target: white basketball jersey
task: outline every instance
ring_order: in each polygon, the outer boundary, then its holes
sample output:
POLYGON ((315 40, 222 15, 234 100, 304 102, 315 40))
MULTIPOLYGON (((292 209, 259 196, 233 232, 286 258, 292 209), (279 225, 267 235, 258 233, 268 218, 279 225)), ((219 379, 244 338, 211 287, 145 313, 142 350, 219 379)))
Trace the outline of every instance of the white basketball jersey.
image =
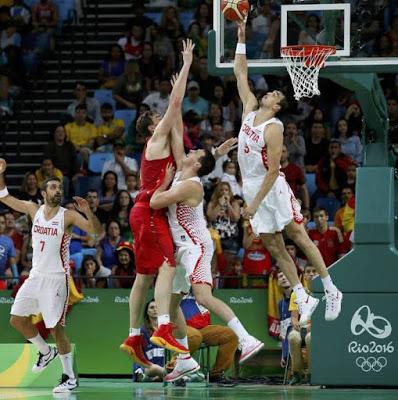
MULTIPOLYGON (((180 203, 169 205, 168 212, 169 225, 172 233, 174 243, 178 247, 182 247, 195 245, 199 245, 212 242, 209 230, 207 229, 207 225, 203 209, 203 200, 195 207, 189 206, 183 203, 180 203)), ((184 182, 179 180, 180 173, 177 173, 171 187, 174 187, 184 182)), ((202 184, 199 177, 193 177, 188 179, 202 184)))
POLYGON ((257 112, 255 111, 249 113, 243 121, 239 134, 238 143, 238 160, 243 181, 250 179, 255 179, 264 178, 268 168, 267 151, 267 147, 264 140, 264 132, 266 135, 266 127, 271 124, 275 123, 283 126, 282 122, 276 118, 272 118, 254 127, 254 122, 257 112))
POLYGON ((51 219, 47 221, 44 216, 44 211, 45 205, 42 205, 38 210, 35 215, 32 228, 32 246, 33 250, 32 267, 32 272, 36 271, 47 274, 61 273, 69 272, 69 246, 71 238, 71 234, 66 232, 64 228, 64 218, 65 208, 60 207, 56 215, 51 219))

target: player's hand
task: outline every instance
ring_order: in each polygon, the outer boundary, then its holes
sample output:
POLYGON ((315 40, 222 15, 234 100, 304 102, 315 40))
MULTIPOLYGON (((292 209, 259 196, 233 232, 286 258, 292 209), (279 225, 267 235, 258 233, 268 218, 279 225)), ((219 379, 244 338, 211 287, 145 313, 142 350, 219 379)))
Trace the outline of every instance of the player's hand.
POLYGON ((172 86, 173 88, 175 84, 179 76, 179 75, 180 74, 176 73, 174 74, 173 74, 170 80, 170 82, 172 86))
POLYGON ((242 214, 243 218, 248 219, 252 219, 257 211, 258 206, 254 205, 255 204, 251 204, 242 210, 242 214))
POLYGON ((184 64, 191 64, 193 60, 193 50, 195 46, 191 39, 187 39, 183 41, 183 49, 182 53, 184 64))
POLYGON ((88 202, 84 199, 80 197, 76 196, 73 197, 74 203, 74 205, 77 211, 81 212, 85 214, 89 212, 90 212, 90 208, 88 202))
POLYGON ((175 173, 175 168, 173 164, 172 163, 168 163, 166 167, 164 181, 163 179, 163 184, 167 187, 170 185, 173 180, 175 173))
POLYGON ((221 145, 217 147, 216 151, 216 155, 218 156, 222 156, 228 154, 229 152, 230 151, 238 147, 238 139, 236 138, 231 138, 222 143, 221 145))
POLYGON ((6 161, 2 158, 0 158, 0 174, 4 173, 5 171, 7 166, 6 161))

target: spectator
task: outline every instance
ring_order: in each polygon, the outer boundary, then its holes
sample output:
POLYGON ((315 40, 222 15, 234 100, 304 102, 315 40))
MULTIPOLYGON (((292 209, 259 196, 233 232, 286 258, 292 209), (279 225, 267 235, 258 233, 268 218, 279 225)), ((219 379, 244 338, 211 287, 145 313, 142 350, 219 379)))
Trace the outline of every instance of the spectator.
MULTIPOLYGON (((390 97, 387 101, 387 106, 389 122, 390 127, 394 127, 398 125, 398 98, 394 97, 390 97)), ((398 17, 397 20, 398 22, 398 17)))
POLYGON ((102 61, 99 71, 99 81, 102 89, 112 89, 115 84, 118 77, 124 73, 125 67, 126 62, 125 57, 123 50, 121 46, 117 44, 112 44, 108 52, 106 59, 102 61))
POLYGON ((142 78, 138 64, 135 61, 131 60, 126 65, 124 73, 118 78, 113 88, 113 98, 116 100, 118 109, 136 109, 142 98, 143 90, 142 78))
MULTIPOLYGON (((0 273, 0 277, 4 276, 7 278, 13 278, 18 280, 18 270, 16 264, 16 251, 12 239, 6 235, 6 220, 4 215, 0 213, 0 273)), ((0 280, 0 290, 4 290, 7 289, 7 280, 0 280)))
MULTIPOLYGON (((331 135, 330 132, 329 125, 325 118, 325 114, 323 110, 320 108, 314 108, 310 113, 306 122, 306 125, 311 128, 314 122, 318 123, 322 124, 322 125, 324 129, 324 137, 329 140, 331 135)), ((308 135, 306 132, 306 137, 308 137, 308 135)))
MULTIPOLYGON (((32 22, 35 32, 40 33, 44 36, 46 40, 49 40, 49 48, 54 51, 55 45, 55 30, 57 26, 58 22, 58 9, 56 5, 52 2, 48 0, 40 0, 39 3, 32 5, 32 22)), ((43 51, 46 48, 42 48, 43 51)))
POLYGON ((16 253, 15 257, 16 261, 17 266, 20 262, 21 252, 23 241, 23 235, 17 230, 16 226, 16 222, 14 214, 12 211, 8 211, 3 215, 5 216, 6 224, 6 234, 10 237, 13 242, 16 252, 16 253))
POLYGON ((345 206, 348 200, 354 197, 354 192, 351 187, 343 187, 341 193, 341 208, 338 209, 335 215, 334 220, 334 226, 339 229, 344 233, 346 233, 343 229, 343 217, 345 206))
POLYGON ((137 381, 146 380, 147 377, 152 381, 162 381, 165 374, 164 364, 165 362, 165 352, 164 348, 159 347, 151 343, 150 338, 158 326, 157 319, 158 315, 155 301, 152 299, 145 305, 143 318, 144 322, 140 329, 144 344, 143 349, 147 359, 153 364, 149 367, 144 368, 135 364, 133 367, 133 380, 137 381))
POLYGON ((83 162, 87 164, 88 162, 89 155, 92 151, 97 135, 97 130, 95 126, 91 123, 87 121, 87 106, 84 104, 78 104, 75 108, 75 113, 74 122, 67 123, 65 126, 65 129, 68 140, 74 145, 75 149, 78 154, 79 162, 81 166, 83 162))
MULTIPOLYGON (((307 384, 311 382, 311 325, 310 321, 306 327, 301 327, 299 321, 300 315, 299 317, 298 308, 296 302, 296 297, 293 292, 290 298, 289 309, 291 313, 291 323, 293 328, 288 335, 288 339, 292 363, 293 377, 289 383, 290 385, 303 384, 307 384), (308 372, 305 378, 304 376, 303 361, 302 349, 303 345, 306 349, 306 356, 308 364, 308 372)), ((316 274, 316 269, 310 265, 306 265, 304 272, 304 278, 307 282, 309 287, 312 280, 316 274)))
POLYGON ((120 243, 116 249, 117 255, 117 264, 112 270, 112 275, 118 276, 119 278, 114 279, 114 287, 117 288, 129 289, 133 285, 136 273, 135 266, 135 262, 133 245, 127 241, 120 243))
POLYGON ((11 0, 9 5, 7 5, 7 6, 2 3, 0 3, 0 31, 4 29, 7 25, 11 18, 10 14, 10 10, 9 6, 13 5, 12 4, 11 0))
POLYGON ((135 15, 134 16, 130 21, 130 26, 135 25, 141 26, 145 32, 146 30, 154 24, 153 20, 146 16, 145 13, 145 4, 144 4, 140 1, 133 1, 132 3, 132 7, 135 15))
POLYGON ((109 218, 109 211, 104 210, 104 209, 99 207, 99 198, 98 193, 96 189, 89 189, 86 196, 86 199, 93 214, 98 218, 101 223, 101 224, 105 224, 109 218))
POLYGON ((43 203, 43 198, 40 191, 37 178, 34 172, 27 172, 24 176, 20 190, 20 193, 18 197, 22 200, 29 201, 39 204, 39 205, 43 203))
POLYGON ((305 141, 303 137, 299 133, 296 122, 288 122, 286 126, 286 133, 284 139, 284 143, 287 149, 289 155, 289 159, 290 163, 298 165, 300 168, 304 169, 304 157, 306 154, 306 150, 305 141))
POLYGON ((133 200, 134 202, 136 197, 139 192, 139 178, 137 173, 133 172, 125 176, 127 177, 126 178, 125 180, 126 184, 126 189, 129 193, 132 200, 133 200))
POLYGON ((52 140, 45 148, 43 157, 46 159, 51 159, 55 167, 61 171, 63 175, 71 179, 79 172, 79 164, 76 153, 74 145, 66 139, 66 134, 64 126, 59 124, 55 128, 52 135, 52 140))
POLYGON ((111 271, 113 267, 117 265, 116 249, 122 240, 121 233, 121 228, 119 222, 114 220, 109 219, 106 225, 106 234, 104 238, 100 241, 97 247, 96 258, 98 264, 107 268, 111 271))
POLYGON ((187 323, 187 332, 189 349, 191 354, 194 354, 199 348, 202 343, 211 346, 218 346, 215 363, 209 372, 209 381, 215 383, 230 383, 231 381, 226 378, 224 374, 232 367, 234 360, 235 353, 238 347, 238 339, 232 329, 227 326, 212 324, 210 312, 202 306, 199 306, 195 299, 191 294, 182 299, 180 306, 187 323))
POLYGON ((300 199, 302 203, 304 209, 308 209, 310 205, 309 193, 306 185, 305 178, 304 174, 301 168, 297 165, 289 162, 289 153, 287 149, 286 145, 283 145, 281 159, 281 166, 280 171, 285 175, 286 179, 296 198, 300 199))
POLYGON ((116 43, 123 49, 126 61, 132 60, 136 60, 141 58, 143 49, 143 36, 144 32, 142 27, 140 25, 132 24, 128 24, 127 28, 128 32, 125 36, 120 38, 116 43))
POLYGON ((126 149, 125 142, 120 139, 114 141, 113 148, 113 158, 105 162, 103 166, 102 173, 102 177, 104 177, 105 173, 109 171, 112 171, 117 174, 118 189, 126 189, 126 185, 125 181, 127 175, 133 172, 138 172, 138 165, 136 160, 127 156, 126 155, 126 149))
POLYGON ((252 275, 256 275, 257 279, 251 282, 250 287, 266 287, 266 276, 270 273, 272 266, 272 260, 270 254, 263 244, 261 238, 254 233, 248 220, 245 220, 243 224, 243 246, 244 250, 243 263, 243 274, 250 276, 252 275), (263 279, 259 278, 263 275, 263 279))
POLYGON ((207 116, 209 111, 209 107, 208 103, 204 98, 200 97, 199 84, 195 81, 190 81, 187 86, 187 96, 184 98, 182 106, 183 112, 184 114, 191 110, 197 113, 203 121, 207 116))
POLYGON ((20 264, 24 273, 29 273, 32 267, 33 250, 32 245, 32 238, 31 231, 28 231, 23 237, 23 244, 21 249, 21 253, 20 264))
POLYGON ((189 24, 187 35, 187 38, 190 38, 195 45, 194 51, 194 55, 198 57, 201 57, 206 55, 207 51, 207 39, 203 36, 202 31, 202 29, 200 25, 197 21, 194 21, 189 24))
POLYGON ((317 171, 318 164, 322 157, 327 153, 328 145, 329 144, 327 139, 325 139, 325 130, 324 126, 320 123, 314 122, 310 129, 310 138, 306 142, 305 169, 309 173, 313 173, 317 171))
POLYGON ((236 254, 235 250, 226 249, 224 253, 225 260, 226 266, 224 271, 219 271, 224 277, 223 281, 222 288, 226 289, 230 288, 231 289, 238 289, 247 286, 246 280, 244 281, 242 261, 236 254))
POLYGON ((10 9, 10 15, 14 20, 16 23, 18 27, 20 32, 26 32, 29 28, 29 27, 31 20, 31 13, 30 9, 26 6, 23 0, 15 0, 13 5, 10 9))
POLYGON ((355 135, 349 130, 348 123, 346 119, 340 119, 337 124, 337 137, 341 145, 341 149, 343 153, 347 156, 352 158, 357 165, 361 165, 363 157, 363 148, 359 136, 355 135))
POLYGON ((224 172, 221 179, 221 182, 225 182, 229 184, 231 188, 233 195, 242 198, 243 194, 241 185, 237 180, 238 169, 238 165, 235 163, 229 160, 228 160, 223 163, 223 172, 224 172))
POLYGON ((325 196, 331 196, 338 197, 342 188, 345 184, 347 180, 347 170, 349 165, 353 164, 353 160, 341 152, 341 145, 337 140, 333 139, 329 145, 328 154, 321 159, 318 164, 316 176, 316 182, 319 194, 325 196))
POLYGON ((198 5, 194 14, 194 21, 198 22, 200 26, 203 36, 206 37, 212 25, 212 9, 210 5, 210 4, 205 1, 202 0, 198 5))
POLYGON ((8 46, 12 46, 21 47, 21 36, 17 31, 17 25, 15 21, 11 20, 3 31, 1 31, 0 40, 0 46, 1 50, 5 50, 8 46))
POLYGON ((116 141, 123 138, 125 127, 124 121, 121 119, 116 119, 114 118, 112 105, 108 103, 104 103, 101 107, 101 111, 102 123, 97 128, 97 132, 96 143, 99 147, 95 151, 101 151, 108 152, 112 151, 112 144, 116 141))
POLYGON ((119 222, 121 229, 121 236, 125 241, 132 242, 133 240, 132 234, 129 223, 129 219, 130 211, 134 204, 127 190, 120 190, 116 195, 110 215, 110 219, 114 220, 119 222))
POLYGON ((300 45, 304 44, 308 44, 313 45, 317 43, 317 36, 320 31, 320 20, 318 16, 314 14, 311 14, 307 16, 305 24, 306 28, 306 29, 301 31, 299 35, 298 44, 300 45))
POLYGON ((232 123, 228 120, 224 120, 223 115, 223 108, 218 104, 214 103, 210 103, 209 112, 208 117, 201 122, 200 127, 202 133, 208 132, 206 133, 212 132, 213 128, 215 124, 222 126, 224 134, 224 136, 219 138, 219 141, 216 142, 216 145, 220 144, 220 142, 224 141, 225 137, 229 137, 229 138, 234 136, 234 131, 233 133, 234 128, 232 123))
POLYGON ((347 186, 351 188, 354 193, 355 193, 356 189, 356 174, 357 168, 355 164, 350 164, 347 169, 347 177, 345 186, 347 186))
POLYGON ((154 91, 144 98, 143 103, 148 105, 151 111, 159 114, 163 117, 168 107, 170 97, 171 89, 171 85, 168 79, 161 79, 159 85, 159 90, 154 91))
POLYGON ((115 196, 118 191, 118 176, 115 172, 111 171, 106 171, 102 178, 101 187, 101 192, 99 200, 99 207, 109 212, 111 210, 113 202, 114 202, 115 196))
POLYGON ((200 93, 203 98, 207 101, 211 100, 214 94, 214 86, 223 86, 222 78, 209 75, 208 70, 208 61, 207 56, 202 56, 199 60, 199 66, 198 73, 194 73, 194 80, 199 86, 200 93))
POLYGON ((309 236, 319 250, 327 267, 328 267, 344 255, 344 249, 343 244, 344 240, 340 229, 332 226, 328 227, 328 214, 326 210, 322 208, 315 208, 314 213, 315 229, 311 229, 309 232, 309 236))
POLYGON ((235 106, 232 100, 228 100, 226 96, 225 95, 225 91, 223 86, 221 85, 215 85, 214 87, 212 100, 211 98, 212 103, 215 103, 222 107, 222 115, 224 120, 229 121, 234 124, 236 117, 236 113, 235 106))
POLYGON ((184 32, 182 25, 179 21, 179 17, 177 9, 173 6, 166 6, 163 10, 160 21, 159 27, 166 32, 167 35, 171 40, 175 40, 179 36, 183 34, 184 32))
POLYGON ((348 124, 348 129, 352 134, 353 135, 359 136, 361 135, 362 127, 362 112, 360 107, 358 101, 353 101, 349 106, 345 114, 345 119, 347 120, 348 124))
POLYGON ((64 178, 62 172, 57 168, 55 168, 53 163, 51 159, 49 158, 43 158, 42 160, 41 167, 35 171, 38 186, 41 187, 41 186, 45 180, 51 177, 53 177, 58 178, 62 183, 64 178))
POLYGON ((87 87, 85 83, 81 81, 77 81, 75 87, 74 92, 76 99, 68 106, 67 110, 67 114, 68 114, 76 119, 76 112, 78 106, 85 106, 86 114, 86 119, 90 119, 95 125, 99 125, 101 122, 100 103, 95 99, 87 96, 87 87))
POLYGON ((10 82, 5 70, 0 70, 0 118, 4 118, 5 116, 9 116, 12 114, 12 110, 13 102, 9 94, 9 90, 10 82))
POLYGON ((127 142, 131 148, 132 151, 140 153, 142 152, 146 141, 146 137, 142 133, 137 131, 136 126, 139 117, 144 113, 150 110, 149 106, 145 104, 141 103, 138 106, 136 116, 134 121, 129 125, 126 138, 127 142))
POLYGON ((142 56, 138 62, 140 69, 141 74, 145 81, 145 88, 148 93, 151 89, 151 84, 155 77, 161 76, 163 63, 158 56, 154 54, 153 45, 151 42, 144 42, 142 56))
POLYGON ((111 271, 98 263, 98 261, 91 255, 86 255, 83 259, 81 268, 79 272, 80 280, 80 288, 108 288, 107 278, 111 275, 111 271))
POLYGON ((237 240, 239 232, 238 223, 240 216, 240 207, 238 201, 234 199, 229 183, 223 182, 218 184, 207 207, 207 216, 213 228, 217 230, 221 238, 222 247, 224 250, 228 250, 236 254, 239 250, 240 246, 237 240))
MULTIPOLYGON (((292 259, 296 267, 298 275, 301 276, 301 275, 304 270, 304 268, 307 264, 307 260, 299 257, 298 254, 298 249, 294 241, 290 239, 285 239, 285 246, 286 250, 292 259)), ((307 223, 310 218, 308 219, 307 217, 307 223)), ((307 211, 310 213, 309 209, 307 211)), ((303 223, 305 222, 303 219, 303 223)))
POLYGON ((171 62, 174 68, 175 51, 171 39, 167 35, 165 30, 161 28, 156 26, 152 26, 151 29, 152 42, 155 55, 165 63, 167 62, 171 62))

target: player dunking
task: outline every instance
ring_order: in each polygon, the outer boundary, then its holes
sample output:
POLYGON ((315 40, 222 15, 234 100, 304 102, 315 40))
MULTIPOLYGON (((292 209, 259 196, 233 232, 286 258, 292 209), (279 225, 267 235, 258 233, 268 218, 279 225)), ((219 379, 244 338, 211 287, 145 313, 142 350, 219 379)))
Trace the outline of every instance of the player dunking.
POLYGON ((62 184, 58 178, 49 178, 43 183, 41 191, 45 204, 40 206, 35 203, 20 200, 8 194, 3 174, 6 168, 6 162, 0 158, 0 201, 9 207, 19 212, 29 215, 32 220, 32 246, 33 250, 32 267, 29 277, 23 284, 17 294, 11 310, 10 324, 17 330, 29 341, 39 349, 39 358, 31 370, 36 373, 45 369, 52 360, 59 355, 63 368, 63 374, 59 385, 54 388, 53 393, 69 392, 77 387, 77 380, 73 371, 72 356, 70 342, 64 331, 64 320, 69 298, 69 244, 71 236, 71 230, 74 225, 87 232, 99 235, 103 232, 101 224, 91 211, 86 200, 78 197, 74 197, 76 209, 85 215, 86 219, 74 210, 67 210, 60 206, 62 199, 62 184), (51 347, 46 343, 32 323, 29 316, 41 313, 46 327, 50 329, 56 343, 57 347, 51 347))
MULTIPOLYGON (((177 266, 173 286, 172 310, 177 310, 182 297, 189 292, 191 286, 194 295, 198 303, 202 305, 222 319, 235 333, 239 339, 241 350, 240 363, 244 362, 261 350, 263 344, 248 333, 231 309, 223 302, 212 295, 212 283, 211 262, 214 252, 213 243, 206 222, 203 210, 203 199, 204 193, 200 178, 210 173, 215 168, 215 158, 209 151, 200 149, 190 152, 188 156, 182 159, 181 170, 177 172, 171 187, 168 191, 167 189, 173 180, 174 170, 170 165, 167 169, 164 181, 151 198, 150 204, 152 208, 159 209, 169 206, 169 222, 174 242, 177 248, 176 255, 177 266)), ((175 368, 172 372, 165 377, 166 381, 173 381, 179 379, 188 372, 194 370, 196 362, 192 359, 179 355, 175 368)), ((228 153, 230 146, 236 143, 236 139, 231 139, 218 148, 219 154, 228 153)))
POLYGON ((300 323, 305 324, 315 309, 319 301, 306 293, 300 282, 293 261, 285 249, 282 233, 282 229, 299 246, 320 275, 325 290, 326 304, 325 319, 330 321, 337 318, 341 310, 342 294, 333 283, 320 253, 315 245, 308 236, 302 224, 303 217, 300 212, 300 207, 283 175, 279 170, 283 143, 283 124, 275 117, 287 107, 287 101, 283 93, 279 91, 269 92, 258 101, 250 89, 248 83, 248 72, 246 56, 245 35, 246 21, 239 21, 238 26, 238 41, 235 54, 234 67, 240 99, 243 103, 242 125, 239 134, 238 159, 242 176, 244 196, 248 206, 244 212, 244 216, 251 219, 251 224, 254 232, 260 236, 264 244, 276 260, 279 266, 291 284, 296 295, 300 315, 300 323))
POLYGON ((171 148, 171 132, 177 118, 181 112, 181 107, 185 92, 187 79, 193 56, 193 43, 189 39, 183 42, 183 66, 173 87, 170 97, 169 105, 163 119, 159 114, 148 112, 142 115, 137 122, 137 130, 149 138, 143 153, 141 164, 141 186, 130 214, 130 225, 132 229, 135 241, 135 254, 137 274, 131 291, 129 304, 130 308, 130 327, 129 336, 120 347, 125 351, 139 364, 146 367, 150 365, 142 349, 142 337, 140 333, 140 318, 142 314, 147 292, 157 273, 157 277, 154 295, 158 311, 158 329, 153 333, 151 340, 154 344, 182 353, 189 353, 188 349, 176 341, 172 333, 173 328, 170 322, 170 303, 172 284, 175 273, 174 248, 167 221, 166 210, 151 210, 149 204, 152 194, 163 179, 167 164, 174 163, 171 148))

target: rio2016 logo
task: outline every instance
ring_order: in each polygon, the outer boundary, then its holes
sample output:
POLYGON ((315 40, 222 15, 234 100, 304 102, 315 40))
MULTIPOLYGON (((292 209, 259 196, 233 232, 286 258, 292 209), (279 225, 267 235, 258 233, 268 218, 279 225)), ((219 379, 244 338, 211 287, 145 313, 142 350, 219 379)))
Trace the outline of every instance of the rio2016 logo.
MULTIPOLYGON (((378 343, 374 340, 367 343, 360 343, 354 340, 348 344, 348 352, 352 354, 360 354, 355 361, 355 365, 365 373, 374 372, 379 372, 388 365, 387 355, 393 353, 395 349, 392 341, 385 343, 378 343), (372 356, 373 353, 377 356, 372 356)), ((355 336, 359 336, 366 333, 376 339, 381 340, 386 339, 392 334, 392 325, 385 317, 374 315, 368 305, 363 305, 354 312, 351 321, 351 333, 355 336)))

